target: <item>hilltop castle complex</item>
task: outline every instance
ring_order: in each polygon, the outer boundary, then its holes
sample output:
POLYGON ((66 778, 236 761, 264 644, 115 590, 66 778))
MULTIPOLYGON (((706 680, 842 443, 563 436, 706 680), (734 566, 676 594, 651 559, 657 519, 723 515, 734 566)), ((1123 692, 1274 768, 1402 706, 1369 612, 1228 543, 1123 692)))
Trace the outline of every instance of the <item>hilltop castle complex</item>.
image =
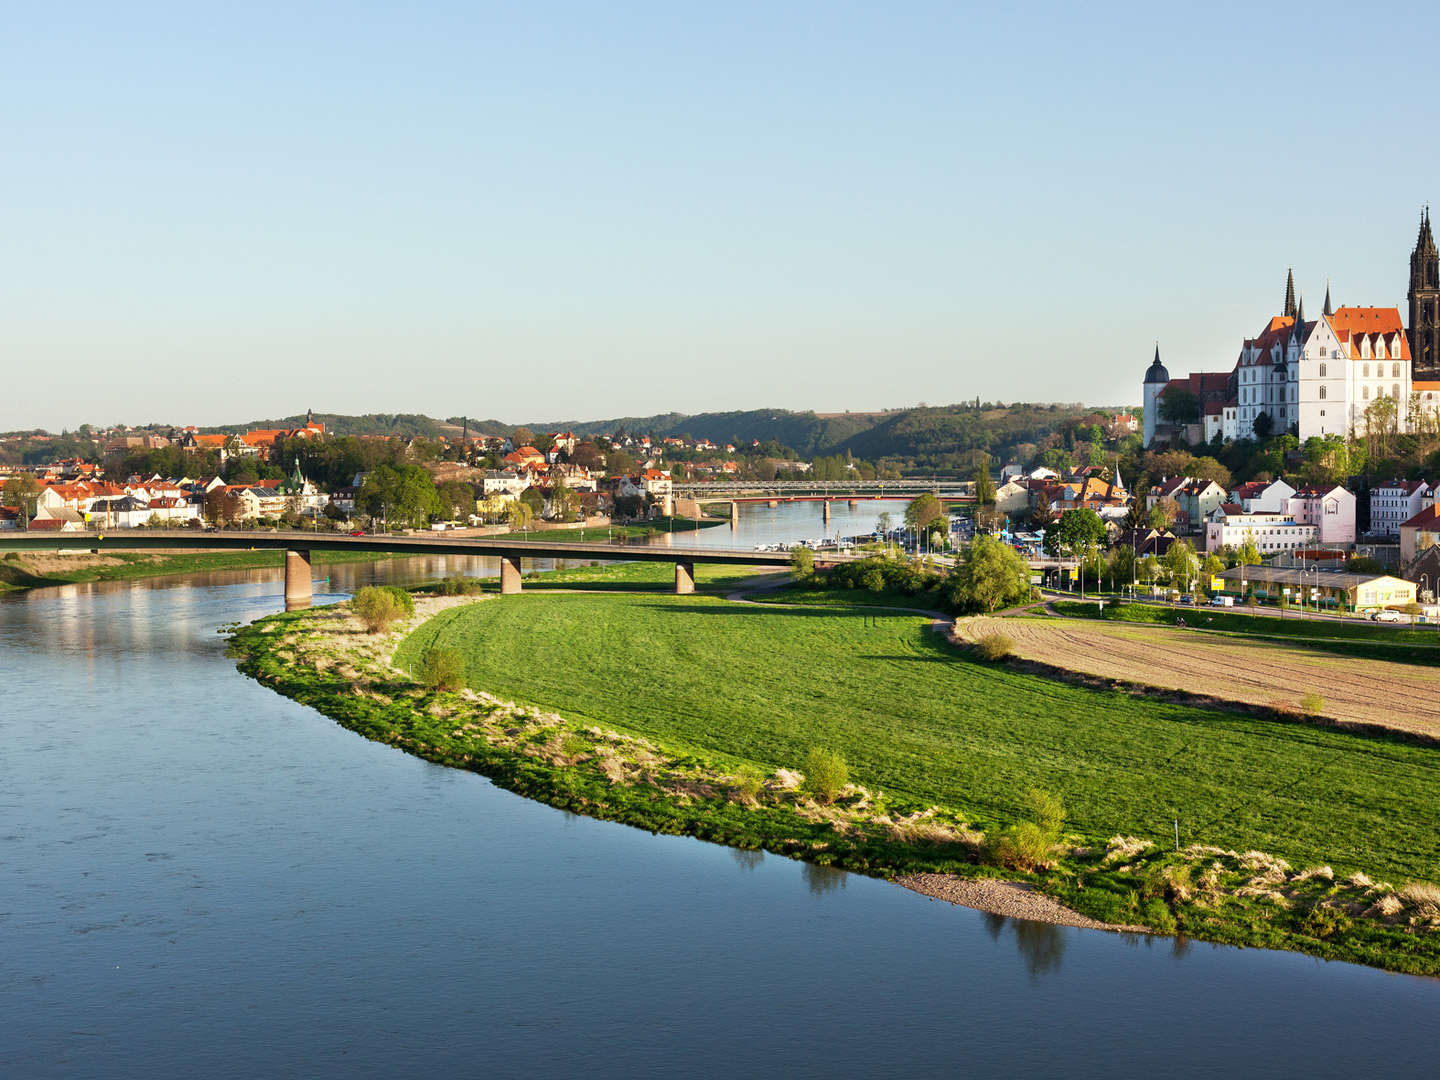
POLYGON ((1363 434, 1371 425, 1384 424, 1405 432, 1428 414, 1440 419, 1440 262, 1427 209, 1423 214, 1410 265, 1408 333, 1398 308, 1332 306, 1328 285, 1321 316, 1308 321, 1295 290, 1292 271, 1287 277, 1284 306, 1255 337, 1244 340, 1234 367, 1228 371, 1196 373, 1172 379, 1160 359, 1158 346, 1143 381, 1145 446, 1182 439, 1188 442, 1263 437, 1288 430, 1303 440, 1313 436, 1363 434))

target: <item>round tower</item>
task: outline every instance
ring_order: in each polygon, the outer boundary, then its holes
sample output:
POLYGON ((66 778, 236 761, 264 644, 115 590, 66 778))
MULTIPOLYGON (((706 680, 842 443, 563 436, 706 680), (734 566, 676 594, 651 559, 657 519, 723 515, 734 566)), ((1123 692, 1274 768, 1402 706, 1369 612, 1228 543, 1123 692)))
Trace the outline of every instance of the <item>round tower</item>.
POLYGON ((1161 364, 1157 342, 1153 362, 1146 371, 1143 383, 1143 445, 1148 447, 1153 439, 1158 420, 1158 400, 1161 392, 1170 380, 1167 369, 1161 364))

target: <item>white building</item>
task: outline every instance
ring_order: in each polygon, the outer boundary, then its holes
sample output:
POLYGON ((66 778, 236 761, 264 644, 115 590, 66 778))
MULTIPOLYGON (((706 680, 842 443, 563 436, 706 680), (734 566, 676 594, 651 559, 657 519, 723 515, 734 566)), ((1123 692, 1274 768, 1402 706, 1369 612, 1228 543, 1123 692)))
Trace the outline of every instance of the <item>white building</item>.
POLYGON ((1390 536, 1399 534, 1400 526, 1422 510, 1430 502, 1434 502, 1434 489, 1424 480, 1411 481, 1397 479, 1372 488, 1370 494, 1370 533, 1390 536))
POLYGON ((1290 516, 1299 524, 1316 525, 1318 542, 1324 546, 1347 547, 1356 542, 1356 496, 1342 485, 1326 486, 1320 485, 1300 489, 1287 500, 1290 516))
POLYGON ((1254 481, 1241 485, 1231 492, 1230 501, 1240 505, 1246 513, 1262 512, 1279 513, 1287 510, 1288 500, 1296 494, 1296 490, 1282 479, 1272 481, 1254 481))
POLYGON ((1211 513, 1206 522, 1206 550, 1212 552, 1224 547, 1239 547, 1248 539, 1252 539, 1261 554, 1290 552, 1319 543, 1320 530, 1318 525, 1298 522, 1287 512, 1259 512, 1247 513, 1237 504, 1229 503, 1221 506, 1211 513))

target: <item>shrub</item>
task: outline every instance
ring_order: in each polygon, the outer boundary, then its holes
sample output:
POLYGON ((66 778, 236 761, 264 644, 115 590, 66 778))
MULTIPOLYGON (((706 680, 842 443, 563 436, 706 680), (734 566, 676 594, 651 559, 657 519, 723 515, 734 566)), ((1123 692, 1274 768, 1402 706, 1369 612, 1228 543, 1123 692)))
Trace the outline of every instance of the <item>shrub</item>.
POLYGON ((801 546, 793 549, 790 558, 793 577, 798 582, 807 582, 815 576, 815 564, 814 553, 810 548, 801 546))
POLYGON ((1014 642, 1008 635, 997 631, 993 631, 982 635, 977 640, 975 644, 976 651, 987 661, 999 661, 1007 658, 1013 654, 1014 642))
POLYGON ((422 684, 431 689, 442 691, 452 691, 460 689, 464 684, 464 660, 460 651, 453 647, 428 648, 421 658, 419 676, 422 684))
POLYGON ((1318 905, 1308 912, 1301 921, 1300 930, 1309 936, 1322 939, 1345 933, 1352 927, 1353 921, 1348 914, 1338 908, 1318 905))
POLYGON ((573 762, 591 750, 592 746, 591 742, 579 733, 569 732, 562 736, 560 743, 562 753, 573 762))
POLYGON ((1054 852, 1060 840, 1065 820, 1065 811, 1058 797, 1040 789, 1032 789, 1027 792, 1024 800, 1033 820, 1023 821, 1005 831, 993 834, 987 842, 983 853, 986 860, 1005 868, 1029 872, 1052 865, 1054 852))
POLYGON ((479 579, 467 577, 457 573, 447 577, 436 585, 436 592, 442 595, 468 595, 482 590, 483 584, 479 579))
POLYGON ((834 751, 812 746, 807 754, 804 770, 805 777, 802 789, 819 803, 826 804, 832 803, 848 782, 848 767, 843 757, 834 751))
POLYGON ((1300 711, 1306 715, 1313 717, 1322 715, 1325 703, 1323 696, 1313 691, 1304 695, 1300 701, 1300 711))
POLYGON ((413 598, 404 590, 390 586, 367 586, 357 592, 351 602, 353 609, 370 634, 387 631, 393 623, 414 614, 413 598))

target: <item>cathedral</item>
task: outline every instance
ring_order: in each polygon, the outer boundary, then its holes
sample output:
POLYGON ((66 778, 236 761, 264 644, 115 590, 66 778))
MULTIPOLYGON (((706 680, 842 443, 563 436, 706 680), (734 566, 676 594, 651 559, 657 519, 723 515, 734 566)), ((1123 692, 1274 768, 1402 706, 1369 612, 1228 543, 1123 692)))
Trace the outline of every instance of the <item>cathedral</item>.
POLYGON ((1411 259, 1408 332, 1396 307, 1332 306, 1328 285, 1320 317, 1307 321, 1303 300, 1297 296, 1292 272, 1288 274, 1283 307, 1254 338, 1245 339, 1232 369, 1171 378, 1157 355, 1143 378, 1145 445, 1183 440, 1191 444, 1214 439, 1256 438, 1289 431, 1303 440, 1314 436, 1362 434, 1377 419, 1405 432, 1425 413, 1440 415, 1440 257, 1433 238, 1427 209, 1422 215, 1419 234, 1411 259))

